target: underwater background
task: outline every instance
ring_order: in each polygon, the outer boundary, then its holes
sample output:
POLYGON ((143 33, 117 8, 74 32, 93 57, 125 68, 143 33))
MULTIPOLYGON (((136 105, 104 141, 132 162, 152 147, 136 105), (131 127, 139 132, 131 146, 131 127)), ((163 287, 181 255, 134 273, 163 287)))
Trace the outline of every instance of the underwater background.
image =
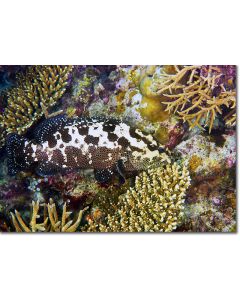
MULTIPOLYGON (((236 232, 236 66, 228 65, 175 66, 171 65, 146 66, 45 66, 0 66, 0 216, 0 231, 7 232, 170 232, 236 232), (40 172, 35 167, 27 168, 22 166, 25 157, 21 151, 22 143, 34 140, 36 131, 41 137, 40 142, 52 141, 52 136, 58 132, 49 130, 53 123, 59 128, 65 118, 71 127, 75 120, 83 120, 88 129, 93 125, 93 119, 102 129, 108 119, 115 120, 121 128, 129 128, 122 134, 129 143, 134 137, 140 143, 147 139, 146 144, 151 140, 158 144, 159 154, 154 163, 145 161, 130 172, 125 172, 126 163, 121 156, 116 159, 116 169, 109 170, 103 166, 100 173, 88 168, 75 168, 73 162, 67 171, 54 170, 48 162, 46 168, 40 172)), ((104 161, 102 154, 92 162, 96 164, 104 161)), ((140 150, 131 148, 130 155, 140 150)), ((137 160, 142 163, 142 153, 137 160)), ((111 129, 107 128, 108 140, 111 129)), ((128 159, 132 162, 132 156, 128 159)))

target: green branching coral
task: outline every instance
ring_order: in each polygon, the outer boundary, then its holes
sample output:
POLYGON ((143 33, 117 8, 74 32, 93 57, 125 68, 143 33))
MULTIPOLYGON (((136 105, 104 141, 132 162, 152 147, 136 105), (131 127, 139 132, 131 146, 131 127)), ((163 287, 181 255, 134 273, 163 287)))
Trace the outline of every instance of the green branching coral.
POLYGON ((168 163, 158 168, 152 168, 136 177, 135 183, 134 187, 130 188, 127 192, 119 197, 117 202, 113 199, 108 200, 108 205, 104 205, 100 204, 100 209, 97 211, 95 207, 92 213, 92 217, 88 218, 88 225, 83 229, 89 232, 94 232, 98 231, 103 232, 170 232, 175 230, 183 214, 183 205, 186 191, 190 183, 190 179, 188 170, 186 166, 181 166, 176 163, 168 163), (106 210, 102 212, 101 208, 106 210))
POLYGON ((162 97, 162 103, 166 105, 166 111, 176 113, 183 121, 187 121, 192 129, 195 126, 202 128, 201 123, 209 127, 209 133, 212 131, 213 123, 217 115, 222 115, 225 109, 229 112, 223 117, 227 125, 233 126, 236 122, 236 90, 232 81, 232 78, 227 80, 224 76, 220 67, 208 66, 209 67, 199 66, 166 66, 162 68, 161 73, 156 80, 155 85, 155 89, 158 95, 162 97))
POLYGON ((4 112, 0 117, 0 127, 2 127, 1 139, 3 144, 5 135, 9 133, 16 132, 23 135, 29 127, 43 115, 47 115, 47 111, 49 107, 53 106, 65 91, 69 74, 72 70, 72 66, 30 66, 25 74, 18 74, 17 86, 11 89, 7 94, 8 99, 7 102, 7 106, 4 112))
POLYGON ((78 228, 82 218, 83 213, 87 208, 80 210, 77 217, 75 221, 68 219, 72 212, 67 212, 66 203, 63 205, 62 209, 61 218, 59 218, 56 206, 51 198, 48 204, 42 203, 43 211, 41 214, 40 210, 40 205, 39 201, 36 202, 32 201, 32 213, 31 220, 28 226, 24 221, 19 212, 15 209, 15 213, 11 213, 12 222, 17 233, 18 232, 75 232, 78 228))

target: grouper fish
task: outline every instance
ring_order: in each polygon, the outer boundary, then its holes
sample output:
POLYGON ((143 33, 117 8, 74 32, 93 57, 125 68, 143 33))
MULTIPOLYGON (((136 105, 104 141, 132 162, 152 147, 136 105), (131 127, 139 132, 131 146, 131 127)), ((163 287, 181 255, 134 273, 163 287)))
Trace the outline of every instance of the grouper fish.
POLYGON ((153 159, 159 156, 159 145, 150 134, 145 134, 140 129, 133 128, 120 120, 109 118, 104 118, 98 117, 94 118, 69 118, 64 115, 59 116, 47 119, 37 126, 34 133, 32 141, 15 133, 8 136, 6 145, 8 160, 8 169, 10 175, 16 175, 19 171, 34 170, 39 176, 47 176, 80 169, 94 169, 96 179, 103 183, 108 180, 115 171, 122 177, 124 172, 128 172, 145 169, 153 159))

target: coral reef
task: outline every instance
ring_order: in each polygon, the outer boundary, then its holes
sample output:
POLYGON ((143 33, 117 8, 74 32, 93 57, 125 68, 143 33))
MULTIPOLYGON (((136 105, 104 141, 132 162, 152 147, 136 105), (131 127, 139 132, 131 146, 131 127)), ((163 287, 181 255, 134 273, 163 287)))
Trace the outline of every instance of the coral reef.
POLYGON ((0 127, 2 127, 1 131, 1 143, 4 143, 5 136, 9 133, 16 132, 20 134, 24 134, 28 128, 44 115, 48 115, 48 109, 56 104, 57 100, 61 98, 65 91, 70 71, 72 70, 72 66, 30 66, 25 73, 20 73, 17 77, 17 86, 10 89, 7 93, 7 105, 3 113, 0 117, 0 127))
POLYGON ((97 182, 94 177, 93 171, 88 173, 83 171, 83 174, 75 173, 71 173, 63 175, 59 175, 51 176, 43 178, 32 178, 30 188, 34 193, 34 197, 38 199, 51 197, 52 194, 57 194, 64 201, 68 202, 70 207, 74 209, 82 209, 86 203, 90 203, 96 196, 97 193, 100 193, 107 188, 105 187, 101 187, 97 182))
POLYGON ((176 229, 182 215, 184 206, 183 205, 187 189, 190 184, 190 178, 186 166, 180 167, 177 163, 167 164, 158 168, 152 168, 136 177, 135 186, 131 188, 124 194, 119 197, 113 204, 111 199, 109 199, 109 204, 105 205, 106 211, 101 212, 101 208, 93 211, 93 215, 101 216, 101 214, 106 215, 98 220, 90 217, 88 220, 88 226, 84 229, 87 231, 116 232, 170 232, 176 229), (113 207, 115 207, 113 212, 113 207))
POLYGON ((172 148, 178 143, 180 142, 184 131, 183 126, 175 116, 166 112, 166 106, 162 103, 164 99, 153 90, 153 86, 159 75, 160 70, 160 66, 119 66, 117 71, 113 72, 115 75, 115 81, 117 80, 115 91, 109 98, 108 103, 100 102, 94 102, 88 107, 88 111, 91 116, 94 116, 99 114, 108 116, 119 117, 129 124, 155 136, 161 144, 166 144, 167 147, 172 148))
POLYGON ((82 218, 83 213, 87 208, 79 211, 76 221, 68 220, 72 212, 67 212, 66 203, 64 204, 62 209, 61 218, 59 218, 55 203, 51 198, 48 204, 40 204, 38 200, 37 202, 32 201, 32 213, 31 220, 27 226, 20 214, 16 209, 14 213, 11 213, 12 222, 17 232, 75 232, 78 228, 82 218), (42 216, 39 211, 41 205, 44 207, 43 220, 38 222, 38 221, 42 216))
POLYGON ((2 67, 0 64, 0 95, 2 94, 8 89, 14 86, 15 84, 16 78, 16 74, 26 69, 26 66, 3 65, 2 67))
POLYGON ((3 206, 5 211, 8 211, 13 208, 17 205, 25 204, 31 200, 32 195, 28 190, 27 186, 28 186, 27 182, 23 178, 19 179, 11 178, 10 180, 7 176, 5 179, 0 179, 0 206, 2 205, 3 206))
POLYGON ((183 223, 182 227, 180 227, 180 231, 203 232, 236 232, 236 211, 230 206, 219 206, 218 198, 214 198, 215 203, 210 202, 212 201, 207 200, 187 205, 184 212, 183 223))
MULTIPOLYGON (((64 231, 91 232, 162 232, 236 232, 236 118, 236 66, 230 65, 160 65, 154 66, 140 65, 96 66, 0 66, 0 231, 7 232, 17 231, 26 232, 64 231), (95 176, 98 170, 82 168, 65 172, 36 173, 36 160, 31 168, 22 170, 17 174, 10 176, 5 140, 8 134, 19 133, 21 139, 34 141, 38 127, 43 119, 46 123, 50 121, 49 115, 53 115, 60 111, 70 118, 109 118, 118 120, 143 133, 138 142, 149 136, 158 142, 157 160, 152 164, 144 163, 143 170, 126 171, 126 162, 117 164, 112 178, 108 181, 97 181, 95 176), (82 210, 82 220, 78 219, 82 210), (70 218, 67 210, 72 211, 70 218), (66 218, 62 224, 63 214, 66 218)), ((11 153, 20 153, 12 148, 11 153)), ((45 140, 51 139, 51 133, 45 140)), ((26 152, 21 158, 26 157, 26 152)))
POLYGON ((234 126, 236 122, 236 91, 234 82, 235 72, 235 66, 232 66, 231 73, 227 70, 218 66, 174 66, 169 74, 169 68, 162 68, 161 73, 158 79, 156 79, 155 86, 157 94, 163 97, 162 103, 167 106, 166 111, 176 113, 183 121, 187 121, 191 128, 197 126, 201 128, 208 127, 210 133, 213 127, 215 119, 217 115, 224 115, 224 119, 228 125, 234 126))
MULTIPOLYGON (((205 138, 196 136, 199 140, 197 146, 192 137, 192 149, 189 149, 189 155, 183 155, 189 163, 189 169, 192 179, 192 183, 187 193, 185 205, 183 221, 181 225, 177 230, 180 231, 203 232, 236 232, 236 180, 234 175, 236 172, 236 153, 234 140, 234 136, 225 135, 224 142, 217 146, 215 143, 209 141, 209 137, 205 138)), ((181 149, 183 149, 182 144, 181 149)))
POLYGON ((139 111, 142 117, 154 123, 155 122, 161 122, 166 120, 169 118, 169 114, 170 113, 166 112, 165 107, 160 100, 161 100, 158 94, 152 90, 151 86, 152 87, 154 80, 153 74, 154 74, 156 70, 156 66, 149 66, 145 68, 142 69, 139 83, 139 89, 142 96, 142 98, 140 106, 139 111))
POLYGON ((114 92, 116 84, 117 73, 115 71, 117 66, 75 66, 71 74, 72 78, 72 82, 70 92, 65 94, 63 104, 63 110, 68 112, 74 110, 74 114, 78 116, 83 115, 88 115, 89 113, 88 109, 91 104, 96 104, 100 102, 106 105, 108 102, 110 97, 114 92))
POLYGON ((185 141, 182 141, 174 150, 175 154, 185 160, 189 165, 189 169, 192 177, 197 181, 214 176, 222 172, 227 169, 233 168, 236 163, 236 145, 235 143, 236 139, 234 131, 230 131, 218 136, 218 140, 221 136, 222 140, 220 146, 213 138, 209 136, 197 135, 197 134, 185 141))
POLYGON ((115 90, 105 103, 109 104, 105 106, 103 100, 101 104, 94 102, 89 108, 89 113, 92 115, 99 113, 106 115, 110 114, 114 116, 119 116, 130 124, 134 125, 138 124, 142 130, 145 126, 149 126, 152 122, 155 123, 166 120, 169 115, 165 110, 165 108, 160 102, 155 100, 159 97, 156 93, 151 93, 149 90, 149 86, 151 82, 150 76, 157 67, 151 66, 119 66, 111 75, 112 82, 116 82, 115 90), (144 126, 142 127, 141 126, 142 121, 144 126))

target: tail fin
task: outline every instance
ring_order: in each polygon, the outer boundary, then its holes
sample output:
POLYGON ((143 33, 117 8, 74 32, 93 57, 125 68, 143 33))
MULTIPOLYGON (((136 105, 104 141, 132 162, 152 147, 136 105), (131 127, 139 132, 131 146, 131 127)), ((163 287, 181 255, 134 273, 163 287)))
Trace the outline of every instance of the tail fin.
POLYGON ((25 170, 30 166, 32 162, 32 158, 28 156, 27 158, 26 144, 28 146, 30 142, 25 138, 18 135, 18 134, 14 133, 10 134, 7 138, 6 146, 8 161, 8 172, 11 176, 15 175, 20 171, 25 170))

